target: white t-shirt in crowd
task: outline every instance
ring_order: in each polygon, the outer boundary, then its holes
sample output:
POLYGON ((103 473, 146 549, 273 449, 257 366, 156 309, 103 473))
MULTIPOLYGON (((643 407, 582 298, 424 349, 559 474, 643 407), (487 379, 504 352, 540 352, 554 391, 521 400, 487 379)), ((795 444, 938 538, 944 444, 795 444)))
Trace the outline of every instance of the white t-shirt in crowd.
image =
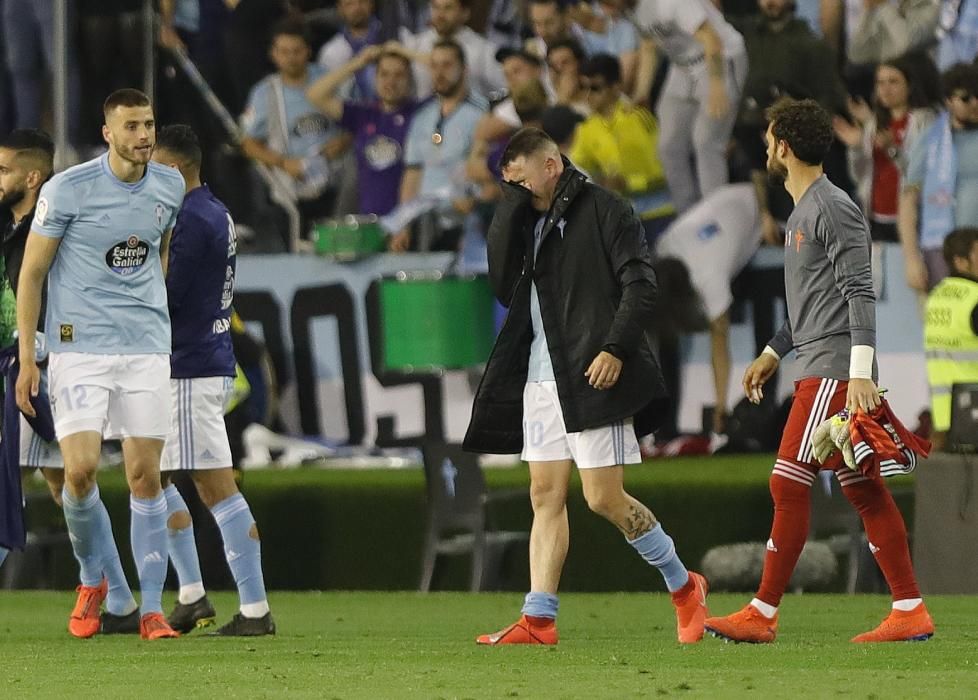
MULTIPOLYGON (((505 81, 501 66, 494 58, 498 48, 469 27, 463 27, 454 35, 453 40, 461 46, 465 54, 469 88, 487 99, 505 89, 505 81)), ((402 30, 401 38, 403 45, 416 52, 428 55, 440 37, 432 27, 416 35, 412 35, 402 30)), ((419 99, 424 99, 432 94, 432 86, 430 72, 427 66, 418 64, 414 71, 416 94, 419 99)))
POLYGON ((711 322, 722 315, 732 304, 731 282, 748 263, 760 246, 761 238, 761 225, 754 187, 751 183, 722 186, 702 200, 673 223, 655 245, 658 257, 674 257, 683 262, 689 271, 693 287, 699 295, 711 322))
POLYGON ((632 13, 632 19, 640 32, 654 39, 671 61, 680 65, 690 64, 703 58, 703 46, 695 39, 694 34, 707 21, 718 34, 724 47, 724 56, 731 57, 742 54, 746 51, 743 38, 725 19, 718 9, 708 0, 640 0, 632 13))

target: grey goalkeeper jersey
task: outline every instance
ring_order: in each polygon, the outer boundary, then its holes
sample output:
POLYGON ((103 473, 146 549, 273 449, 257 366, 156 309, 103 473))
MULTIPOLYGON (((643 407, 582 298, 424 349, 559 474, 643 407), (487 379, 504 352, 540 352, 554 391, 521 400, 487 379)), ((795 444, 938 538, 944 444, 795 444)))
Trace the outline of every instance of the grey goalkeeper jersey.
POLYGON ((845 192, 834 185, 823 175, 807 189, 787 221, 785 247, 785 279, 788 320, 768 345, 782 357, 794 348, 800 368, 799 378, 816 377, 844 380, 849 378, 850 346, 867 345, 875 348, 875 297, 872 284, 870 238, 867 225, 861 211, 845 192))

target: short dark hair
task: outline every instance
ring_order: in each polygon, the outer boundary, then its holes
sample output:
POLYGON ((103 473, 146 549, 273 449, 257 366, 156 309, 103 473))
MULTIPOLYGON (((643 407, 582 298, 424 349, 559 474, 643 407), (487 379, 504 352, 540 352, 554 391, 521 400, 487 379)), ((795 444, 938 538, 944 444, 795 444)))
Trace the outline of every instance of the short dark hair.
POLYGON ((954 259, 958 257, 968 258, 975 243, 978 242, 978 228, 972 227, 962 227, 954 230, 944 238, 942 251, 943 257, 950 271, 955 273, 954 263, 954 259))
POLYGON ((567 49, 571 51, 578 63, 583 63, 587 56, 580 42, 572 38, 565 38, 553 42, 547 46, 546 54, 548 59, 553 52, 560 49, 567 49))
POLYGON ((271 35, 271 43, 274 43, 275 39, 280 36, 291 36, 298 37, 308 45, 310 43, 308 27, 305 21, 300 18, 291 17, 287 17, 277 22, 273 27, 271 35))
POLYGON ((957 90, 965 90, 970 93, 978 94, 978 70, 973 64, 967 63, 956 63, 950 67, 941 74, 941 85, 944 98, 949 99, 957 90))
POLYGON ((515 133, 506 146, 499 160, 499 168, 503 169, 520 157, 534 154, 546 148, 557 150, 557 145, 549 135, 539 128, 531 127, 525 127, 515 133))
POLYGON ((412 65, 410 59, 402 53, 395 51, 385 49, 379 55, 376 62, 378 64, 383 60, 392 58, 400 61, 410 73, 412 65))
POLYGON ((4 148, 15 152, 17 156, 25 156, 36 161, 45 179, 53 172, 53 164, 55 149, 52 138, 45 131, 38 129, 16 129, 0 138, 0 148, 4 148))
POLYGON ((202 153, 198 137, 190 126, 183 124, 166 125, 157 133, 156 148, 164 150, 179 157, 188 165, 199 168, 202 160, 202 153))
POLYGON ((456 41, 449 39, 442 39, 435 42, 432 48, 432 52, 436 49, 446 49, 455 52, 458 59, 462 67, 466 67, 466 57, 462 46, 456 41))
POLYGON ((579 70, 580 75, 591 78, 596 77, 603 77, 607 85, 614 85, 621 82, 621 71, 619 59, 613 55, 605 53, 599 53, 592 56, 585 61, 579 70))
POLYGON ((797 100, 785 97, 778 100, 766 110, 765 115, 776 138, 785 141, 799 160, 811 165, 821 165, 833 142, 834 134, 830 115, 822 106, 812 99, 797 100))
POLYGON ((106 99, 103 105, 103 114, 107 117, 110 112, 116 108, 121 107, 142 107, 151 106, 150 98, 146 94, 139 90, 134 88, 122 88, 111 93, 106 99))

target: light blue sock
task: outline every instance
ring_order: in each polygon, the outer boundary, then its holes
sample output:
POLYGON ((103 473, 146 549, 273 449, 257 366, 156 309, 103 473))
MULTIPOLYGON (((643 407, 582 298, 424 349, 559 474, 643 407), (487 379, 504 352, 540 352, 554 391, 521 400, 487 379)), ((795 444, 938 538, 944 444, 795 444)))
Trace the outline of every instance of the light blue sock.
POLYGON ((268 609, 261 565, 260 540, 250 535, 255 522, 249 507, 242 494, 236 493, 215 505, 211 510, 221 532, 224 543, 226 558, 238 589, 242 614, 249 617, 260 617, 267 613, 268 609))
POLYGON ((101 566, 103 575, 107 581, 108 586, 107 597, 105 602, 107 611, 114 615, 128 615, 137 607, 123 569, 112 529, 110 517, 103 503, 100 498, 95 510, 96 534, 99 549, 102 553, 101 566))
POLYGON ((10 551, 7 547, 0 546, 0 566, 2 566, 6 558, 10 551))
POLYGON ((524 604, 521 611, 524 615, 554 619, 558 616, 559 600, 557 595, 544 592, 531 591, 526 594, 524 604))
POLYGON ((660 524, 656 524, 651 530, 633 540, 627 540, 636 550, 646 562, 659 569, 664 579, 668 590, 673 593, 683 587, 689 579, 688 572, 676 553, 673 540, 664 531, 660 524))
POLYGON ((64 488, 62 492, 63 510, 74 554, 80 566, 80 580, 83 586, 95 587, 99 586, 103 577, 102 566, 102 553, 99 534, 99 506, 101 502, 98 486, 96 484, 87 495, 77 499, 64 488))
POLYGON ((139 499, 134 496, 130 496, 131 520, 131 544, 141 590, 141 600, 140 611, 141 615, 154 612, 162 613, 161 596, 167 569, 166 499, 161 492, 157 497, 150 499, 139 499))
MULTIPOLYGON (((176 571, 180 588, 180 603, 189 604, 203 596, 202 578, 192 522, 186 528, 178 529, 167 527, 169 557, 176 571), (201 592, 190 600, 185 593, 191 587, 201 592)), ((171 484, 164 489, 164 495, 166 499, 168 519, 175 514, 183 512, 189 517, 189 510, 184 500, 175 486, 171 484)))

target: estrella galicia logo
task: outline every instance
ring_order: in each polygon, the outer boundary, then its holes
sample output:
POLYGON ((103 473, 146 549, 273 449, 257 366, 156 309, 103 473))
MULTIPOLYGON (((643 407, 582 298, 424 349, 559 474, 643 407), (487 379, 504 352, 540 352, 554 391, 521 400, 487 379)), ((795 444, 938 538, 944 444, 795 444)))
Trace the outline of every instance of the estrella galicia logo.
POLYGON ((116 244, 106 253, 106 262, 109 268, 114 272, 121 275, 128 275, 134 273, 144 265, 149 253, 149 245, 141 240, 135 235, 131 235, 127 240, 116 244))

